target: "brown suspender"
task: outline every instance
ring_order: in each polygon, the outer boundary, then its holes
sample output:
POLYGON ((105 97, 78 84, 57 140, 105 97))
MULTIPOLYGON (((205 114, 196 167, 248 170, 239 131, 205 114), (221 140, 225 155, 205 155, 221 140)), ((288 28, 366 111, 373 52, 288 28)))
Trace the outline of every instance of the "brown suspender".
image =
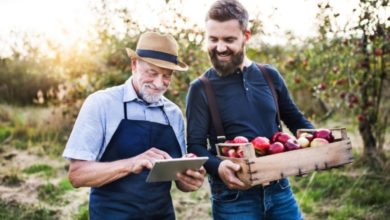
MULTIPOLYGON (((218 142, 222 142, 226 140, 226 138, 222 124, 222 121, 220 116, 218 107, 215 99, 215 95, 211 85, 209 79, 203 75, 202 76, 198 78, 200 79, 205 89, 206 96, 208 101, 209 109, 214 127, 216 131, 217 137, 218 142)), ((278 97, 275 89, 274 84, 268 72, 265 67, 261 64, 257 64, 257 65, 263 74, 264 75, 269 87, 270 87, 273 98, 275 103, 277 114, 278 127, 281 132, 282 130, 280 115, 278 101, 278 97)))
POLYGON ((273 82, 270 76, 270 75, 264 66, 265 65, 259 64, 256 65, 258 66, 265 77, 269 87, 270 87, 272 95, 274 99, 275 104, 277 113, 278 128, 281 132, 282 130, 282 128, 280 114, 278 100, 278 96, 273 82))
POLYGON ((217 138, 218 141, 223 142, 227 139, 226 138, 222 124, 221 118, 220 116, 218 107, 215 99, 215 95, 210 83, 209 79, 203 75, 199 78, 203 84, 208 102, 209 109, 215 130, 216 130, 217 138))

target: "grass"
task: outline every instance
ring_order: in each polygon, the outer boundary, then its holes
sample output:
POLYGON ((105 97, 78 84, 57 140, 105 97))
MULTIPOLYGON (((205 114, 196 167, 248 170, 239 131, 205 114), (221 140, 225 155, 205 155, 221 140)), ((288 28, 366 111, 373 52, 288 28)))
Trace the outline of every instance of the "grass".
POLYGON ((7 127, 0 127, 0 144, 5 140, 11 135, 11 129, 7 127))
POLYGON ((49 155, 57 158, 62 152, 71 128, 70 122, 65 119, 62 114, 61 109, 57 108, 39 107, 34 107, 30 106, 26 107, 15 107, 10 105, 0 104, 0 112, 2 115, 0 118, 0 144, 9 137, 11 136, 11 145, 20 150, 26 150, 32 148, 36 151, 40 152, 45 155, 49 155))
POLYGON ((29 174, 43 173, 46 177, 49 177, 54 175, 55 173, 55 169, 52 167, 46 164, 35 164, 29 167, 24 169, 23 172, 29 174))
POLYGON ((81 220, 88 220, 89 218, 89 216, 88 203, 86 203, 84 204, 79 207, 79 211, 78 212, 74 217, 74 219, 81 220))
POLYGON ((305 213, 307 219, 333 219, 337 220, 352 219, 387 219, 386 217, 390 216, 390 190, 388 190, 390 186, 390 180, 385 172, 375 172, 363 167, 356 167, 349 165, 345 167, 326 171, 315 172, 306 177, 295 177, 291 178, 294 192, 303 212, 305 213))
POLYGON ((6 186, 15 187, 16 187, 20 186, 23 182, 23 181, 17 174, 13 173, 12 173, 8 175, 6 175, 1 179, 1 183, 6 186))
POLYGON ((5 220, 41 220, 58 219, 57 212, 55 211, 50 210, 42 208, 39 208, 21 205, 13 202, 9 203, 10 202, 5 202, 0 200, 0 219, 5 220))
POLYGON ((65 203, 68 201, 64 201, 62 198, 62 194, 63 196, 66 190, 62 189, 62 188, 51 183, 47 183, 38 187, 38 199, 42 201, 49 204, 56 204, 60 205, 65 203))

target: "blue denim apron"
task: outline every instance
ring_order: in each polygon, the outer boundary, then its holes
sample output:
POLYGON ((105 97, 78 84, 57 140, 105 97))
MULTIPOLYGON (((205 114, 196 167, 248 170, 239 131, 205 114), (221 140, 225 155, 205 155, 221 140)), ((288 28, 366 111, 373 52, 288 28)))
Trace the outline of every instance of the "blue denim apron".
MULTIPOLYGON (((175 215, 170 194, 171 182, 145 183, 149 170, 146 169, 139 174, 130 174, 122 178, 98 188, 91 188, 89 212, 91 220, 100 219, 113 219, 117 220, 122 219, 175 219, 175 215)), ((108 145, 100 161, 105 162, 120 160, 136 156, 144 152, 152 147, 154 147, 169 153, 171 157, 176 158, 181 157, 181 149, 175 134, 163 109, 161 108, 168 125, 153 122, 127 119, 127 112, 126 103, 124 103, 124 109, 125 119, 122 119, 118 127, 108 145)))

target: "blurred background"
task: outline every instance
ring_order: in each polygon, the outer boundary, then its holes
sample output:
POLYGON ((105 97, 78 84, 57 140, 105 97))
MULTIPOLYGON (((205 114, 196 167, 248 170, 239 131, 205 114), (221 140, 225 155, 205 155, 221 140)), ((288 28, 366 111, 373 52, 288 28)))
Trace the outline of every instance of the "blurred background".
MULTIPOLYGON (((88 188, 73 189, 67 179, 68 162, 61 155, 77 114, 86 96, 97 90, 122 83, 131 75, 130 61, 125 52, 124 47, 135 48, 140 33, 150 30, 173 34, 180 44, 180 58, 191 67, 185 74, 175 74, 171 87, 166 95, 185 111, 185 98, 189 83, 203 73, 211 65, 205 48, 204 19, 207 9, 214 1, 164 0, 102 0, 98 1, 54 0, 1 0, 0 6, 0 219, 88 219, 88 188)), ((241 0, 250 13, 252 37, 246 53, 255 62, 272 64, 281 72, 295 101, 307 117, 318 127, 346 127, 352 142, 355 162, 341 168, 312 173, 307 176, 291 178, 293 187, 306 219, 387 219, 390 214, 390 144, 389 119, 390 103, 389 74, 390 8, 388 0, 309 1, 305 0, 249 1, 241 0)), ((177 219, 211 219, 208 183, 201 190, 191 193, 179 193, 176 188, 172 188, 177 219)))

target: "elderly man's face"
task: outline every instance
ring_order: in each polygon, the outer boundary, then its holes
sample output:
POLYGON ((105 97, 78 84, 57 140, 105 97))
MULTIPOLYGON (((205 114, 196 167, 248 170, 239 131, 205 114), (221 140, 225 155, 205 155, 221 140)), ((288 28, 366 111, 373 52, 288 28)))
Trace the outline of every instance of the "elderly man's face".
POLYGON ((159 101, 162 96, 167 90, 170 84, 172 76, 173 71, 171 70, 159 67, 140 60, 132 60, 133 81, 133 85, 138 95, 145 101, 149 103, 154 103, 159 101))

